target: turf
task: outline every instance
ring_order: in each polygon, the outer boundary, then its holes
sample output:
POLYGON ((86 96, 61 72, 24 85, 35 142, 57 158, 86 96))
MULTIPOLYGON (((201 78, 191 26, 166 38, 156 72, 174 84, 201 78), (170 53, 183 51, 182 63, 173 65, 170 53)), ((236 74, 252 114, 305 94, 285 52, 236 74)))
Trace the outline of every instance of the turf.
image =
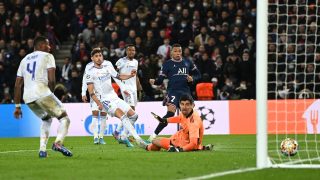
MULTIPOLYGON (((71 158, 65 157, 61 154, 48 150, 49 157, 45 159, 39 159, 38 154, 39 138, 4 138, 0 139, 0 179, 74 179, 162 179, 179 179, 244 168, 255 167, 256 159, 255 157, 256 149, 255 135, 214 135, 214 136, 204 136, 204 144, 211 143, 215 145, 215 150, 210 152, 170 153, 164 151, 158 152, 150 152, 137 148, 128 148, 115 142, 110 136, 106 138, 107 145, 94 145, 92 137, 67 137, 65 146, 71 149, 74 154, 71 158), (9 151, 18 151, 16 152, 7 152, 9 151)), ((320 176, 320 169, 265 169, 262 170, 219 177, 214 179, 289 179, 318 179, 320 176)), ((50 146, 54 138, 50 138, 50 146)))

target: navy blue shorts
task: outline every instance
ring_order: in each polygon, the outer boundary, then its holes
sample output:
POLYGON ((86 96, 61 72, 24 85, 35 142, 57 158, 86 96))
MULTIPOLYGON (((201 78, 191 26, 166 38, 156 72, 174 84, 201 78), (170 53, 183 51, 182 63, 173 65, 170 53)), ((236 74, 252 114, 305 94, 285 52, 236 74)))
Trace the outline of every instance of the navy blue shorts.
POLYGON ((168 106, 166 105, 172 104, 176 106, 176 108, 179 108, 179 103, 180 97, 184 94, 188 94, 190 93, 180 92, 169 92, 165 97, 163 101, 163 105, 162 103, 163 106, 168 106))

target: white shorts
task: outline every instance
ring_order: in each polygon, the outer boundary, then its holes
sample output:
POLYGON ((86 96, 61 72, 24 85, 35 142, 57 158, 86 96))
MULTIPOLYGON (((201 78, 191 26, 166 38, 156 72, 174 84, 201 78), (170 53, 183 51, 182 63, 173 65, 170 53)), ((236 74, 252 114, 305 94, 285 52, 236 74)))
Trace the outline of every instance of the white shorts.
POLYGON ((97 104, 94 102, 95 101, 90 98, 90 102, 91 110, 94 111, 106 112, 105 109, 103 109, 100 111, 97 104))
POLYGON ((127 113, 131 108, 130 105, 129 106, 126 102, 119 98, 114 98, 116 99, 108 100, 103 100, 102 103, 104 107, 104 108, 109 115, 113 117, 116 110, 118 109, 122 110, 126 115, 127 113))
POLYGON ((137 91, 129 91, 128 90, 129 94, 128 96, 123 93, 123 91, 121 91, 122 96, 125 102, 129 104, 131 106, 135 107, 137 104, 137 91))
POLYGON ((53 117, 60 118, 64 112, 66 112, 61 102, 54 94, 50 94, 50 95, 43 97, 37 100, 27 104, 30 109, 40 118, 43 119, 47 119, 53 117))

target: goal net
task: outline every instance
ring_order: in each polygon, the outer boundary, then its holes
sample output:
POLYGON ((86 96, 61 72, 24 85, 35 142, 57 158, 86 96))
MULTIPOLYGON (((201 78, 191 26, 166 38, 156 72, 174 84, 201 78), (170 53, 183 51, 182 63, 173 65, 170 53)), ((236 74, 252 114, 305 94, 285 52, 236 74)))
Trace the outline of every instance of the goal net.
POLYGON ((268 43, 267 68, 267 97, 268 101, 267 122, 267 135, 268 158, 274 167, 291 167, 295 168, 302 167, 311 168, 313 167, 320 168, 320 125, 319 121, 320 115, 320 28, 320 1, 316 0, 268 0, 268 35, 267 39, 268 43), (287 138, 295 139, 298 143, 298 153, 293 156, 285 156, 280 149, 281 142, 287 138))

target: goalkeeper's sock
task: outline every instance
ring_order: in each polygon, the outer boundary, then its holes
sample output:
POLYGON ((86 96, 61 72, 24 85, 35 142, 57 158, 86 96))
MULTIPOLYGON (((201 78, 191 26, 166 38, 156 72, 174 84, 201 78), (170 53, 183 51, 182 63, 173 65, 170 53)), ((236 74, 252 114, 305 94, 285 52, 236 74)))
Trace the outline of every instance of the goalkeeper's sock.
POLYGON ((57 136, 55 142, 56 143, 58 143, 62 145, 65 137, 67 135, 69 126, 70 124, 70 120, 67 116, 65 117, 64 117, 59 120, 60 122, 60 124, 58 130, 57 136))
POLYGON ((100 129, 99 138, 103 138, 106 126, 106 124, 107 116, 100 116, 100 129))
MULTIPOLYGON (((165 123, 159 123, 157 127, 154 132, 156 135, 157 135, 169 124, 165 123)), ((174 112, 167 111, 167 114, 162 118, 169 118, 174 116, 174 112)))
POLYGON ((40 151, 46 151, 46 146, 49 138, 49 134, 52 121, 52 119, 47 119, 49 120, 43 120, 41 125, 40 132, 41 130, 40 139, 40 151))

